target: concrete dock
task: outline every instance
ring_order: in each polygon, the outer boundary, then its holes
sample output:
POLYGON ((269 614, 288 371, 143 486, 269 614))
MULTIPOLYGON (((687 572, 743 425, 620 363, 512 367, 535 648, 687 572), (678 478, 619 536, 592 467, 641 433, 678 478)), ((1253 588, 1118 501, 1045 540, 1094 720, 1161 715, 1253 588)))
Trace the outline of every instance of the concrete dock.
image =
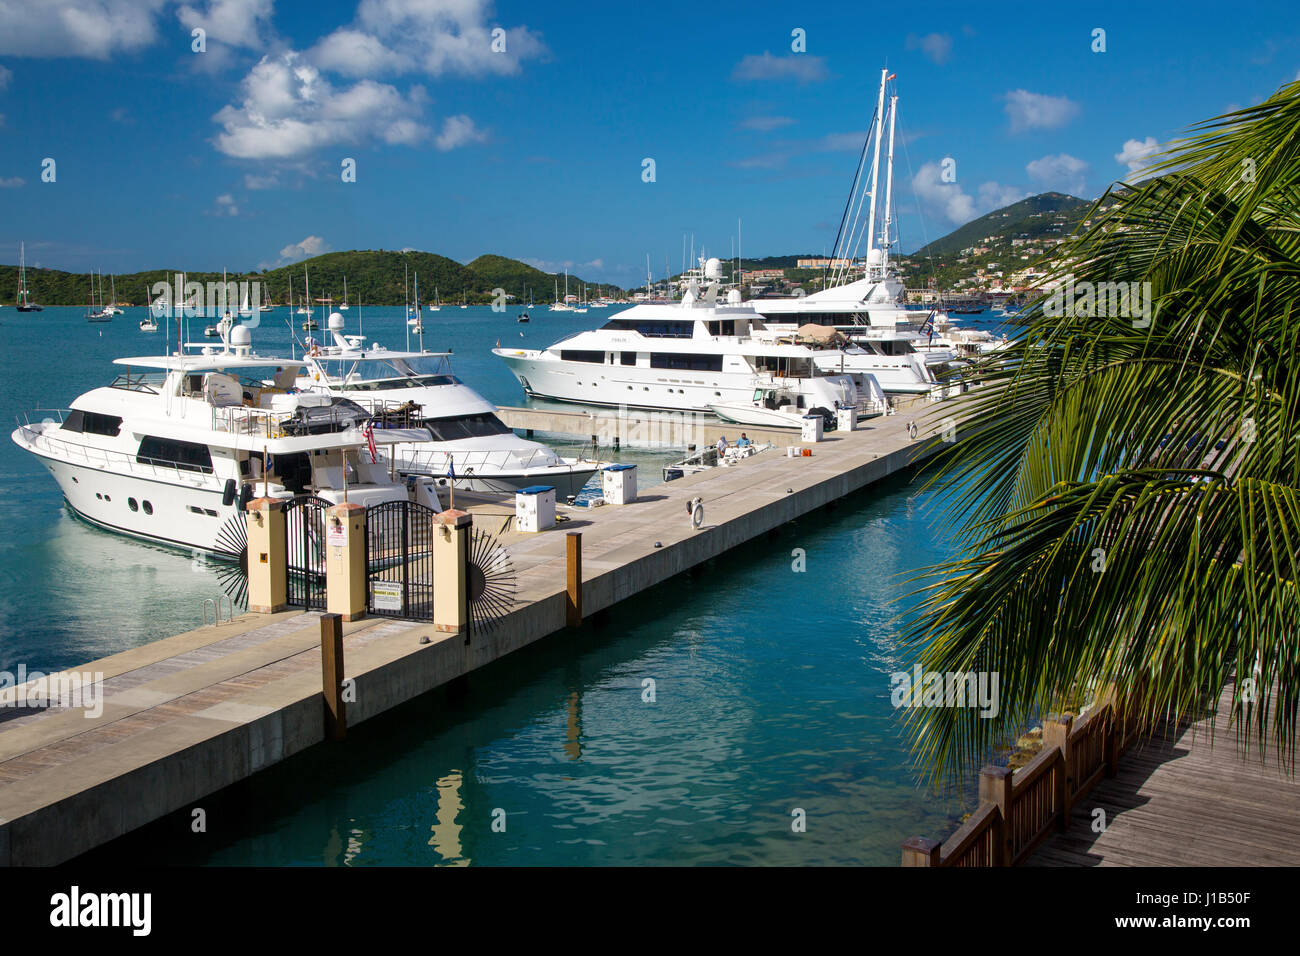
MULTIPOLYGON (((251 614, 145 645, 71 670, 98 675, 103 712, 93 717, 78 708, 35 710, 0 706, 0 865, 56 865, 181 808, 326 739, 319 614, 291 610, 273 614, 251 614)), ((648 488, 633 505, 560 510, 566 521, 539 535, 504 534, 515 574, 515 605, 493 631, 472 637, 439 632, 429 623, 375 617, 344 623, 344 674, 355 682, 355 702, 347 703, 347 724, 354 725, 566 627, 566 531, 582 532, 582 606, 587 617, 799 517, 916 463, 944 446, 932 405, 918 403, 895 415, 874 419, 857 432, 833 432, 806 457, 787 458, 783 451, 798 435, 781 434, 779 446, 729 466, 648 488), (698 531, 689 522, 686 503, 697 495, 703 498, 705 521, 698 531)), ((495 533, 510 505, 466 501, 482 529, 495 533)), ((0 694, 0 705, 17 693, 12 688, 0 694)))

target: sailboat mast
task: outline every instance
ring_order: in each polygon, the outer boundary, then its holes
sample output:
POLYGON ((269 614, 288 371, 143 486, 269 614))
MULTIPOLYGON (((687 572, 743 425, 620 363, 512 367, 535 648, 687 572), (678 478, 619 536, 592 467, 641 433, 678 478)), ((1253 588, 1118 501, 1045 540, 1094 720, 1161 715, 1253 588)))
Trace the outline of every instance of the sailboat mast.
POLYGON ((892 191, 895 123, 897 96, 893 95, 890 100, 889 142, 888 147, 885 204, 881 243, 882 252, 881 273, 882 280, 887 274, 888 259, 891 242, 890 233, 892 221, 892 191))
POLYGON ((868 258, 874 246, 877 199, 877 193, 882 126, 887 69, 882 69, 880 86, 876 111, 873 121, 873 130, 875 137, 871 182, 869 213, 867 228, 867 239, 866 246, 868 258))

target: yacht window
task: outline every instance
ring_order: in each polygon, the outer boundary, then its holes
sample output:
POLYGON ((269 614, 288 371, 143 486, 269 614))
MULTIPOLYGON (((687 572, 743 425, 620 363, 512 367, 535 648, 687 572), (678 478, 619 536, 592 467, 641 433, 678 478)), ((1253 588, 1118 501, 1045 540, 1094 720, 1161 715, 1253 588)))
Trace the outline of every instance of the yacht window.
POLYGON ((565 349, 560 352, 561 360, 592 363, 604 363, 606 354, 602 351, 588 350, 579 350, 565 349))
POLYGON ((121 417, 77 410, 73 409, 65 419, 61 427, 70 431, 95 434, 111 437, 119 436, 122 421, 121 417))
POLYGON ((722 368, 722 357, 718 355, 679 353, 651 353, 650 364, 652 368, 720 372, 722 368))
POLYGON ((734 318, 726 320, 716 320, 708 323, 710 334, 717 336, 721 335, 726 336, 732 336, 736 334, 734 318))
POLYGON ((182 470, 193 471, 209 474, 213 472, 211 456, 208 446, 204 444, 147 436, 141 442, 136 461, 142 464, 160 464, 171 465, 182 470))
POLYGON ((636 364, 637 353, 624 351, 620 353, 621 357, 621 364, 624 366, 635 366, 636 364))
POLYGON ((608 330, 633 331, 647 337, 691 338, 693 334, 693 321, 674 321, 635 319, 611 319, 602 328, 608 330))
POLYGON ((430 430, 434 441, 446 442, 495 435, 512 434, 512 430, 507 426, 493 413, 482 413, 474 415, 425 420, 420 424, 430 430))
POLYGON ((442 356, 379 359, 335 358, 319 360, 318 365, 331 382, 345 389, 365 391, 460 384, 459 379, 448 373, 446 359, 442 356))
POLYGON ((111 387, 157 394, 162 387, 166 377, 166 372, 162 371, 150 372, 134 372, 130 370, 118 377, 109 385, 111 387))

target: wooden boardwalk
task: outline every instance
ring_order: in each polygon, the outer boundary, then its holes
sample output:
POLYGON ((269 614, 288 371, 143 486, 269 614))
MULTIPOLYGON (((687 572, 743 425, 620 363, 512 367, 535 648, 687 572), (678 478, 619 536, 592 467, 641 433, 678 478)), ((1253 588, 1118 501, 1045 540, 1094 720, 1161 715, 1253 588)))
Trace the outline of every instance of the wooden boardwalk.
POLYGON ((1244 753, 1228 723, 1231 687, 1219 699, 1217 727, 1207 718, 1134 745, 1121 760, 1116 778, 1104 779, 1074 807, 1069 829, 1048 839, 1025 863, 1031 866, 1300 866, 1300 779, 1289 777, 1272 752, 1262 761, 1255 746, 1244 753), (1105 811, 1105 832, 1092 832, 1095 809, 1105 811))

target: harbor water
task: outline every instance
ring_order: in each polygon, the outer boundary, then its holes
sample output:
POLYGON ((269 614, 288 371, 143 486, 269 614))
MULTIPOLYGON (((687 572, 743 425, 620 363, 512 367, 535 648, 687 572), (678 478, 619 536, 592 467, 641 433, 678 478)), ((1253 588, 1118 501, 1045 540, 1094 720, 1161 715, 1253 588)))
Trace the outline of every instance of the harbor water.
MULTIPOLYGON (((206 801, 207 831, 194 834, 188 813, 166 819, 94 852, 98 861, 268 865, 895 864, 903 838, 949 833, 963 808, 929 797, 914 781, 897 713, 890 704, 890 674, 905 666, 898 649, 910 573, 952 554, 942 503, 903 474, 615 607, 605 618, 565 632, 353 729, 344 743, 318 747, 206 801)), ((214 569, 188 555, 121 539, 72 518, 46 470, 10 442, 3 443, 0 511, 10 531, 0 542, 0 669, 56 670, 200 625, 202 601, 221 592, 214 569)), ((113 377, 112 358, 159 351, 162 336, 138 333, 136 309, 106 325, 86 325, 80 309, 47 309, 44 313, 0 318, 0 343, 12 351, 36 340, 65 342, 54 370, 29 366, 0 385, 0 408, 13 417, 41 405, 54 408, 113 377)), ((538 347, 603 320, 604 314, 535 313, 529 326, 517 326, 513 312, 446 308, 426 319, 425 348, 454 350, 453 368, 461 378, 498 404, 523 404, 518 384, 489 350, 498 340, 538 347)), ((406 345, 401 309, 363 310, 364 333, 393 348, 406 345)), ((252 333, 259 352, 288 352, 290 333, 280 309, 252 333)), ((669 454, 624 451, 650 478, 669 454)))

